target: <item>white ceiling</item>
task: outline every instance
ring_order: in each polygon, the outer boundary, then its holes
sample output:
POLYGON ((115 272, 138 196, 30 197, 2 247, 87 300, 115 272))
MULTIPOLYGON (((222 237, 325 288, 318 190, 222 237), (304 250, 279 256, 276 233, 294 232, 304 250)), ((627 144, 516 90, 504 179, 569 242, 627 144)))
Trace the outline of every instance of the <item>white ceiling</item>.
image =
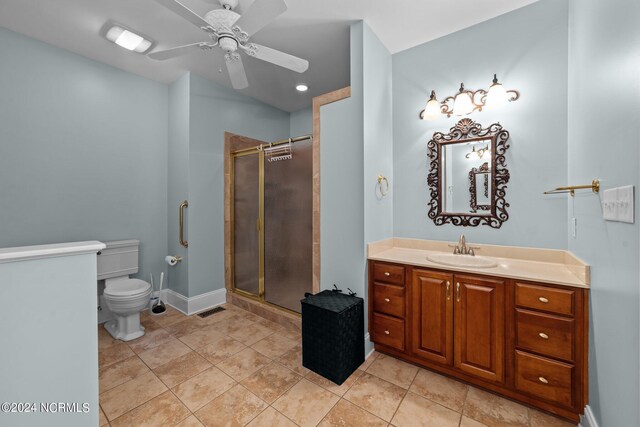
MULTIPOLYGON (((289 9, 272 23, 252 37, 253 41, 310 60, 309 70, 302 75, 253 58, 243 57, 249 83, 243 93, 286 111, 294 111, 310 106, 312 97, 349 85, 349 25, 354 21, 364 19, 392 54, 443 36, 537 1, 529 0, 287 0, 289 9), (311 89, 305 94, 295 92, 294 85, 305 82, 311 89)), ((157 50, 209 39, 201 31, 153 0, 0 0, 0 26, 69 50, 90 58, 163 83, 170 83, 188 70, 231 88, 221 51, 197 51, 184 57, 158 62, 141 55, 127 51, 101 37, 99 33, 107 21, 112 20, 137 30, 158 42, 157 50)), ((218 0, 181 0, 184 4, 201 15, 219 6, 218 0)), ((241 0, 237 10, 240 14, 255 0, 241 0)))

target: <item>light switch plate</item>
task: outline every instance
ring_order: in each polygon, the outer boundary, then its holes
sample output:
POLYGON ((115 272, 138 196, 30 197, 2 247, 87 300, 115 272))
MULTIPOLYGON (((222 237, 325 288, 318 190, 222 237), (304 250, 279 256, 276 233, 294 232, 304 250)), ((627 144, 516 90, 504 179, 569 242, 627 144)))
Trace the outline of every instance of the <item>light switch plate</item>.
POLYGON ((617 215, 617 203, 616 205, 617 192, 615 188, 613 189, 608 189, 603 191, 601 201, 602 205, 603 219, 610 221, 616 221, 617 215))
POLYGON ((616 207, 617 214, 616 216, 618 221, 628 223, 634 223, 634 186, 624 186, 616 189, 617 194, 616 207))

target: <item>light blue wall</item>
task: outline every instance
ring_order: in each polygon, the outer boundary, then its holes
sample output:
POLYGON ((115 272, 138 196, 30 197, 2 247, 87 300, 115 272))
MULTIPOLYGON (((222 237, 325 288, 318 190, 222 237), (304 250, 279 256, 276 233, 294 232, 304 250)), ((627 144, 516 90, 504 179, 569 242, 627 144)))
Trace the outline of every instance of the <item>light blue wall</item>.
POLYGON ((167 142, 168 90, 166 86, 0 28, 0 201, 0 247, 92 240, 140 239, 140 276, 147 280, 150 270, 157 274, 166 269, 162 261, 167 252, 167 142))
POLYGON ((567 222, 567 197, 543 197, 542 192, 567 182, 567 33, 568 6, 566 0, 543 0, 534 4, 416 47, 393 55, 393 94, 394 236, 454 241, 462 231, 471 242, 553 248, 566 248, 567 222), (510 88, 521 90, 521 99, 493 112, 487 111, 467 116, 486 126, 498 121, 512 134, 506 160, 511 176, 507 192, 510 219, 497 231, 488 227, 461 228, 450 225, 436 226, 427 216, 428 201, 426 145, 436 130, 446 132, 459 118, 442 118, 431 122, 418 120, 418 113, 425 105, 431 90, 435 89, 440 100, 455 93, 463 81, 468 89, 488 88, 494 73, 510 88))
POLYGON ((364 213, 365 243, 393 237, 393 203, 394 199, 393 182, 393 134, 392 111, 392 56, 366 23, 363 23, 363 129, 364 137, 363 141, 364 149, 364 213), (377 178, 381 173, 389 180, 389 192, 383 199, 377 189, 377 178))
POLYGON ((79 254, 75 255, 0 264, 0 301, 3 301, 0 334, 2 338, 0 373, 0 402, 45 403, 50 402, 89 403, 89 413, 41 413, 39 407, 37 413, 5 413, 0 410, 0 425, 16 427, 24 426, 81 427, 98 425, 99 417, 98 396, 98 341, 96 331, 97 318, 96 301, 96 254, 79 254))
POLYGON ((321 289, 331 289, 334 283, 345 292, 349 287, 360 295, 364 295, 363 275, 365 270, 364 231, 363 223, 364 213, 363 175, 364 171, 363 142, 362 70, 363 22, 352 25, 351 32, 351 97, 321 107, 320 133, 321 137, 320 145, 321 213, 320 217, 321 227, 320 245, 321 249, 321 289))
MULTIPOLYGON (((359 22, 351 25, 351 97, 321 107, 321 140, 320 144, 321 188, 321 289, 329 289, 335 284, 346 293, 348 287, 362 297, 366 297, 366 242, 393 237, 392 196, 379 201, 374 194, 377 175, 383 173, 393 180, 391 116, 391 55, 364 22, 359 22)), ((367 353, 372 349, 372 343, 367 343, 367 353)))
MULTIPOLYGON (((167 233, 168 254, 182 257, 183 261, 168 269, 168 282, 169 288, 183 295, 188 295, 188 273, 189 257, 188 249, 183 247, 179 242, 179 205, 183 200, 188 199, 189 185, 189 164, 190 74, 187 73, 169 86, 169 106, 168 127, 169 137, 167 170, 168 174, 167 196, 168 204, 167 208, 168 226, 167 233)), ((187 240, 189 239, 188 221, 184 221, 184 235, 187 240)))
MULTIPOLYGON (((392 56, 365 22, 360 26, 355 26, 355 30, 362 32, 362 101, 363 154, 364 239, 363 243, 365 256, 367 243, 393 237, 393 200, 394 196, 393 185, 393 135, 392 112, 392 56), (382 198, 377 191, 377 178, 379 174, 386 176, 389 183, 388 195, 382 198)), ((368 298, 368 275, 365 267, 362 276, 362 294, 368 298)), ((366 350, 367 354, 374 346, 368 341, 366 350)))
POLYGON ((289 136, 293 137, 312 134, 313 130, 313 120, 312 107, 307 108, 303 109, 290 113, 290 125, 289 136))
MULTIPOLYGON (((636 185, 636 213, 638 208, 640 117, 640 29, 637 22, 640 15, 640 3, 636 1, 613 0, 605 2, 594 0, 571 0, 569 27, 569 127, 568 166, 569 183, 589 183, 593 178, 600 177, 603 189, 625 185, 636 185)), ((577 217, 577 238, 568 237, 569 249, 592 266, 590 305, 589 403, 601 427, 640 426, 639 356, 639 244, 640 228, 637 214, 635 225, 603 221, 599 197, 586 192, 576 195, 569 207, 569 217, 577 217)))
POLYGON ((187 296, 192 297, 224 287, 224 131, 230 132, 266 141, 283 139, 289 136, 290 118, 288 113, 262 103, 233 90, 226 88, 191 73, 190 82, 190 130, 189 153, 189 207, 188 211, 189 233, 189 290, 187 296))

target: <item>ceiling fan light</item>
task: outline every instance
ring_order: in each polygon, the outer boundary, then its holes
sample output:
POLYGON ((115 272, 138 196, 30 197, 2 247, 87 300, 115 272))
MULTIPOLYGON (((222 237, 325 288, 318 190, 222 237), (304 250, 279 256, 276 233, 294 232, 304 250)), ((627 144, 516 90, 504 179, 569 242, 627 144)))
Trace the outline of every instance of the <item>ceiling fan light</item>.
POLYGON ((308 90, 308 86, 304 84, 299 84, 296 86, 296 90, 300 92, 306 92, 308 90))

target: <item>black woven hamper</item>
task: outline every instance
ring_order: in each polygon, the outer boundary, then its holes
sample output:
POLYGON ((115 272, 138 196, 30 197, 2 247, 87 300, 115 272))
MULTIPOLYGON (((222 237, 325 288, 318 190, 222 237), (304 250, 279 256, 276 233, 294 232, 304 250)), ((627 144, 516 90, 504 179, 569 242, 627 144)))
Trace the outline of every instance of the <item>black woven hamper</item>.
POLYGON ((302 310, 302 345, 303 366, 328 379, 339 385, 343 383, 364 361, 364 308, 363 299, 333 291, 323 291, 315 295, 307 294, 305 299, 301 300, 302 310))

